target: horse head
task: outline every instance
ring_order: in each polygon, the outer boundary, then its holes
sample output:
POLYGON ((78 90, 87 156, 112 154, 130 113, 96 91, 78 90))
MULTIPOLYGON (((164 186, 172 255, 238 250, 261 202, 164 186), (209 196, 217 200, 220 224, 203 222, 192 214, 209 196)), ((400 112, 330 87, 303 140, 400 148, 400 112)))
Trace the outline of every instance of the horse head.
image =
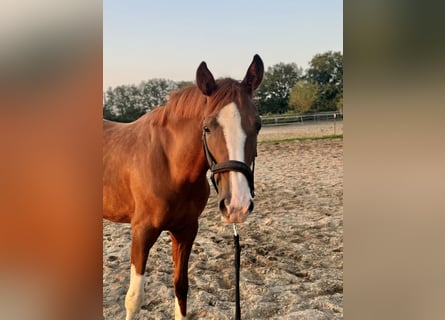
POLYGON ((206 63, 202 62, 197 70, 196 79, 197 86, 206 97, 206 106, 207 110, 202 125, 204 150, 212 175, 212 180, 218 193, 218 201, 223 221, 229 223, 243 223, 254 206, 253 198, 254 194, 253 171, 257 148, 257 136, 261 127, 261 120, 252 96, 262 81, 264 70, 263 62, 259 56, 255 55, 242 82, 231 79, 215 80, 212 74, 207 67, 206 63))

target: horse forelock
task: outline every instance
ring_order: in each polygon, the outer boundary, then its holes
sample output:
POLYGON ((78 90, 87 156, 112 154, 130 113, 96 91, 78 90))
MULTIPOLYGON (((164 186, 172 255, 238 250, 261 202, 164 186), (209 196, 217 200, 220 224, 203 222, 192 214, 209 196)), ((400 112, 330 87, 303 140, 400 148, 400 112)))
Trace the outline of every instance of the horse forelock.
POLYGON ((215 92, 210 98, 213 101, 214 109, 212 112, 218 112, 224 107, 230 103, 235 103, 240 107, 244 104, 243 102, 244 98, 248 96, 246 92, 242 91, 244 90, 239 82, 230 78, 226 78, 224 79, 220 79, 216 81, 218 88, 215 92))

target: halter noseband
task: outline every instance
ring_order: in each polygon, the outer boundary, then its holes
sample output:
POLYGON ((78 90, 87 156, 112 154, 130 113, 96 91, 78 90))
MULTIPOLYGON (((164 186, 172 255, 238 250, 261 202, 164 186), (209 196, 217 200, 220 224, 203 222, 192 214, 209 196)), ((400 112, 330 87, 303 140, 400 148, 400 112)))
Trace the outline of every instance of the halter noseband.
POLYGON ((206 132, 204 128, 202 137, 205 155, 211 172, 211 180, 214 187, 218 194, 218 189, 217 184, 215 180, 214 174, 219 173, 231 171, 235 171, 240 172, 246 177, 251 193, 252 199, 254 196, 254 172, 255 160, 253 160, 253 166, 251 171, 250 167, 243 162, 235 160, 229 160, 218 164, 208 148, 206 137, 206 132))

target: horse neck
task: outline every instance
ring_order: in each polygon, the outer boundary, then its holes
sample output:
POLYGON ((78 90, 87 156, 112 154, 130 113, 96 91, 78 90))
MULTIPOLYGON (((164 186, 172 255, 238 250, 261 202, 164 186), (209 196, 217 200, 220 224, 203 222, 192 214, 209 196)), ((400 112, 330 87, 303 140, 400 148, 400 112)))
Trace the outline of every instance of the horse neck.
POLYGON ((205 177, 208 167, 204 153, 202 141, 202 119, 178 117, 173 116, 165 120, 160 135, 165 134, 167 139, 165 140, 164 147, 169 157, 170 169, 173 177, 182 182, 196 182, 207 178, 205 177))

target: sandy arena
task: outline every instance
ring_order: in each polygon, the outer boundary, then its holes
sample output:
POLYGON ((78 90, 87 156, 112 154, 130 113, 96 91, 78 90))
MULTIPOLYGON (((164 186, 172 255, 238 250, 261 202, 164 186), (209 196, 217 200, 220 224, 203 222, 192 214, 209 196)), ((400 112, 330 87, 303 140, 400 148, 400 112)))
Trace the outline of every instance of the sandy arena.
MULTIPOLYGON (((278 319, 329 320, 343 319, 343 139, 312 140, 285 142, 269 142, 275 140, 299 137, 310 137, 335 134, 333 122, 321 122, 312 124, 266 127, 261 130, 255 172, 255 209, 244 225, 239 226, 242 247, 240 284, 241 296, 241 319, 278 319)), ((214 189, 199 222, 200 228, 190 256, 189 273, 188 319, 233 319, 235 306, 233 229, 231 225, 223 224, 217 207, 214 189)), ((106 320, 125 319, 124 299, 129 285, 130 265, 130 225, 103 221, 103 315, 106 320)), ((171 242, 168 233, 163 232, 151 250, 146 269, 145 299, 138 319, 174 319, 173 269, 171 255, 171 242)), ((340 120, 335 126, 336 134, 343 134, 343 124, 340 120)))

